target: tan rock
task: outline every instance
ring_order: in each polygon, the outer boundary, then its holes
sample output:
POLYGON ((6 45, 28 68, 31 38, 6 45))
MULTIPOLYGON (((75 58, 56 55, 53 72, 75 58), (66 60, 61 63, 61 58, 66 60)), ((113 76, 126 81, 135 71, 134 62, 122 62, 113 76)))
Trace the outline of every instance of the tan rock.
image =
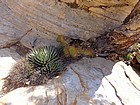
POLYGON ((103 6, 112 7, 112 6, 116 7, 114 6, 119 7, 120 7, 127 4, 128 5, 133 7, 136 3, 137 2, 139 1, 137 0, 77 0, 75 1, 79 4, 78 5, 89 7, 90 7, 94 6, 92 7, 96 6, 94 7, 103 6))
POLYGON ((21 19, 13 15, 13 13, 11 9, 3 3, 1 1, 0 4, 0 12, 1 10, 0 17, 0 48, 7 47, 9 47, 15 43, 20 40, 20 38, 26 34, 30 29, 26 24, 19 20, 21 19))
POLYGON ((74 3, 76 1, 74 0, 59 0, 66 3, 74 3))
POLYGON ((21 58, 19 54, 12 48, 3 48, 5 49, 0 49, 0 58, 3 57, 10 57, 17 61, 18 60, 21 58))
MULTIPOLYGON (((22 31, 19 32, 27 32, 23 30, 27 29, 26 25, 27 25, 31 26, 34 30, 34 28, 45 34, 50 37, 54 38, 58 35, 64 35, 76 37, 87 40, 91 37, 96 37, 105 33, 119 26, 127 15, 128 15, 138 0, 134 0, 133 2, 123 1, 110 1, 106 0, 104 1, 96 0, 98 1, 90 0, 76 0, 77 5, 83 5, 87 7, 90 11, 90 12, 85 11, 78 8, 71 8, 64 3, 60 2, 58 2, 55 0, 50 0, 40 1, 36 0, 32 1, 26 0, 12 0, 10 1, 6 0, 2 0, 1 4, 3 5, 1 7, 5 6, 4 8, 8 6, 11 10, 7 13, 13 13, 16 18, 18 18, 18 21, 21 26, 19 27, 23 27, 22 31)), ((3 12, 6 13, 6 11, 3 12)), ((15 24, 17 23, 16 21, 15 24)))
MULTIPOLYGON (((85 58, 82 59, 82 60, 76 63, 72 64, 68 67, 68 71, 67 71, 59 77, 57 77, 49 81, 48 82, 46 85, 42 86, 37 86, 21 88, 15 90, 9 93, 0 99, 0 102, 3 104, 11 103, 13 105, 23 105, 29 104, 38 105, 42 105, 46 104, 51 105, 66 105, 74 104, 80 105, 90 103, 89 100, 93 98, 94 94, 100 85, 103 77, 103 73, 105 75, 110 74, 112 66, 114 63, 110 61, 100 58, 91 59, 85 58), (109 63, 109 65, 105 65, 108 63, 109 63), (104 68, 102 71, 101 68, 104 68), (18 98, 18 99, 16 98, 17 96, 18 98), (22 100, 22 104, 21 102, 22 100)), ((108 103, 110 102, 105 102, 108 103)))
MULTIPOLYGON (((107 0, 74 0, 83 10, 76 8, 72 8, 71 6, 61 2, 57 2, 56 0, 0 0, 0 8, 1 12, 0 17, 0 48, 9 47, 19 41, 26 47, 31 48, 35 43, 35 47, 39 46, 52 44, 57 45, 55 41, 57 35, 65 35, 73 37, 77 37, 85 40, 91 37, 96 37, 105 33, 119 26, 127 15, 128 15, 138 0, 118 0, 120 1, 114 0, 111 1, 107 0)), ((68 66, 66 71, 61 75, 47 82, 46 85, 38 86, 22 87, 14 90, 10 92, 2 97, 1 92, 0 104, 3 105, 7 104, 16 105, 46 105, 44 104, 51 105, 138 105, 140 102, 140 87, 139 83, 140 79, 139 75, 129 66, 125 65, 122 61, 114 65, 114 63, 108 60, 101 58, 84 58, 68 66)), ((2 86, 3 82, 2 78, 7 76, 11 68, 16 62, 20 57, 15 51, 13 47, 0 50, 0 89, 2 86)), ((68 0, 65 2, 73 2, 72 0, 68 0)), ((133 29, 135 27, 129 27, 133 29)))
POLYGON ((25 36, 20 40, 21 44, 31 49, 32 49, 32 47, 46 46, 53 45, 55 46, 58 45, 58 44, 54 37, 48 35, 40 32, 34 29, 32 30, 25 35, 27 36, 25 36))

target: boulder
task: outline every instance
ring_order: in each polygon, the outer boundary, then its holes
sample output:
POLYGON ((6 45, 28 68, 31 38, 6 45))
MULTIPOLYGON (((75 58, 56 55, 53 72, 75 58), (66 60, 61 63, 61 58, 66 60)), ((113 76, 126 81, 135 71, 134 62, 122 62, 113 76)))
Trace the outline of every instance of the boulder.
POLYGON ((19 17, 14 16, 14 14, 10 8, 6 5, 0 1, 0 12, 1 10, 0 17, 0 48, 2 48, 9 47, 17 42, 25 35, 26 35, 27 32, 31 30, 28 25, 21 21, 19 17))
POLYGON ((35 39, 37 39, 36 43, 37 42, 36 46, 41 45, 47 44, 46 43, 46 38, 50 40, 48 43, 54 43, 56 39, 57 35, 64 35, 85 40, 86 40, 92 37, 92 39, 93 39, 110 31, 122 24, 122 23, 125 18, 131 11, 138 0, 134 0, 132 1, 128 0, 122 1, 111 1, 105 0, 101 2, 100 0, 83 0, 85 1, 79 0, 48 0, 42 1, 34 0, 23 0, 25 1, 17 0, 10 0, 12 1, 4 0, 0 0, 0 8, 1 12, 0 17, 0 48, 10 47, 11 46, 18 42, 23 38, 24 39, 20 42, 24 45, 29 48, 31 48, 32 44, 33 43, 35 39), (33 38, 30 37, 33 36, 33 38))
MULTIPOLYGON (((12 1, 5 0, 1 0, 1 9, 3 12, 0 17, 4 17, 6 20, 11 19, 9 24, 13 24, 15 28, 14 27, 13 29, 11 25, 12 30, 13 36, 21 36, 27 32, 26 30, 30 30, 29 25, 32 29, 36 29, 45 35, 50 37, 54 39, 59 35, 64 35, 73 37, 77 37, 85 40, 89 39, 91 37, 96 37, 106 33, 106 32, 110 31, 115 28, 122 24, 122 23, 125 18, 131 11, 138 0, 134 0, 132 1, 128 0, 122 1, 124 0, 118 1, 110 1, 106 0, 102 1, 98 0, 94 1, 95 0, 77 0, 74 2, 75 0, 65 0, 67 1, 61 0, 47 0, 43 1, 33 0, 10 0, 12 1), (13 32, 13 31, 17 30, 17 29, 21 30, 17 32, 13 32), (8 17, 2 14, 9 14, 8 17), (7 18, 10 17, 12 18, 7 18)), ((8 25, 5 29, 5 31, 9 29, 8 25)), ((2 26, 3 28, 3 24, 1 24, 2 26)))
POLYGON ((20 41, 21 44, 26 47, 31 49, 34 48, 41 46, 46 46, 47 44, 47 46, 51 45, 55 46, 59 44, 55 41, 57 40, 53 40, 55 39, 50 36, 52 35, 49 36, 36 30, 37 29, 34 29, 32 30, 25 35, 20 41))
POLYGON ((9 73, 11 69, 16 62, 13 58, 9 56, 10 57, 6 56, 8 57, 0 57, 0 97, 4 96, 3 95, 3 92, 1 90, 4 83, 4 80, 3 80, 9 73))
POLYGON ((16 51, 15 49, 11 47, 12 48, 6 48, 0 49, 0 58, 9 57, 10 57, 15 60, 18 61, 21 57, 16 51))
MULTIPOLYGON (((0 91, 3 84, 3 80, 9 73, 14 64, 32 48, 44 45, 57 45, 56 39, 57 35, 63 35, 81 39, 86 40, 90 38, 93 39, 106 33, 121 25, 126 16, 130 13, 134 6, 139 0, 103 0, 105 1, 97 0, 0 0, 0 64, 0 91)), ((138 105, 140 102, 140 87, 139 83, 140 79, 139 75, 137 74, 131 66, 127 66, 124 62, 121 61, 115 64, 115 63, 109 60, 102 58, 97 57, 95 58, 84 58, 67 66, 67 70, 59 76, 49 80, 45 85, 24 87, 18 88, 6 94, 0 93, 0 105, 55 105, 138 105)))
POLYGON ((140 78, 132 68, 124 63, 122 61, 115 64, 111 61, 107 60, 103 58, 97 58, 84 58, 79 61, 69 65, 66 70, 62 75, 58 76, 55 78, 50 80, 44 85, 37 86, 23 87, 14 90, 10 92, 1 98, 0 97, 0 101, 1 105, 25 105, 29 104, 34 105, 138 105, 140 102, 139 97, 140 99, 140 88, 139 84, 140 78))

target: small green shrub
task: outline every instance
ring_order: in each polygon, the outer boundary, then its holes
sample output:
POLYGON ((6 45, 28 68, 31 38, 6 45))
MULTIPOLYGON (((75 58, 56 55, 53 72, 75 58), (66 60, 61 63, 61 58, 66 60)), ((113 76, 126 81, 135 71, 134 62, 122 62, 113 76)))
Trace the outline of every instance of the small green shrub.
POLYGON ((32 68, 38 71, 42 74, 46 75, 49 79, 55 76, 61 72, 63 68, 63 64, 60 56, 59 53, 58 49, 52 46, 47 47, 47 46, 45 47, 41 47, 43 48, 34 49, 33 52, 32 50, 30 54, 28 54, 27 59, 32 68))
POLYGON ((64 68, 64 65, 61 59, 61 49, 57 48, 53 46, 48 46, 50 47, 45 46, 40 48, 34 49, 28 54, 27 55, 26 57, 22 59, 18 62, 14 66, 9 74, 5 79, 4 77, 4 84, 2 90, 5 94, 6 93, 14 89, 21 87, 29 86, 33 85, 39 85, 44 84, 50 79, 58 75, 63 72, 64 68))

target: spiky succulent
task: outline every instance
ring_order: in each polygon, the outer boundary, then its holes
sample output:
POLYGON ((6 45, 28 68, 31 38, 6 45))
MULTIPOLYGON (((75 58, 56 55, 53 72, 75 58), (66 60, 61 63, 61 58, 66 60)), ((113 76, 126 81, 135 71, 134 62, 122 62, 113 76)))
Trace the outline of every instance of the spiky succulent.
POLYGON ((27 59, 32 68, 37 71, 41 73, 42 74, 46 75, 49 79, 57 75, 62 71, 64 66, 63 65, 59 52, 57 48, 53 46, 47 46, 39 48, 33 50, 27 55, 27 59))

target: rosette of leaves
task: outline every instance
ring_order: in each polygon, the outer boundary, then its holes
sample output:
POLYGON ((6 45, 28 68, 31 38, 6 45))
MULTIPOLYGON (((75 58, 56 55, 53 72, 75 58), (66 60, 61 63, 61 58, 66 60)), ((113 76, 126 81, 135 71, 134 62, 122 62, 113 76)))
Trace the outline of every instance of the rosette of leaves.
POLYGON ((64 66, 65 64, 63 62, 61 54, 62 55, 63 55, 62 50, 62 48, 57 47, 57 48, 53 46, 45 46, 40 48, 34 49, 24 58, 17 62, 10 71, 9 75, 8 76, 4 78, 4 83, 2 89, 2 93, 6 93, 20 87, 30 86, 34 86, 44 84, 48 81, 47 80, 52 78, 56 76, 64 70, 64 66))
POLYGON ((62 62, 59 49, 53 46, 46 46, 44 47, 38 48, 33 50, 27 55, 27 59, 30 65, 33 69, 37 71, 41 74, 45 75, 48 79, 53 78, 53 77, 58 75, 64 68, 63 62, 62 62))

